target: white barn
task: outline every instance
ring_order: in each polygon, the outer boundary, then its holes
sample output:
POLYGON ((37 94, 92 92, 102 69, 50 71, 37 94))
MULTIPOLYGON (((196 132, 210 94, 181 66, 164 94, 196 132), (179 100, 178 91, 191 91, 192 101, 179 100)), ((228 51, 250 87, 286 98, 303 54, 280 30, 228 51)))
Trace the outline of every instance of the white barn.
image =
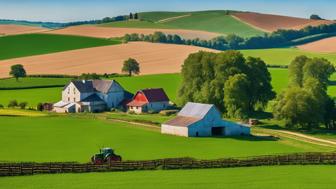
POLYGON ((246 135, 250 135, 250 127, 247 125, 232 122, 221 119, 221 114, 214 105, 208 104, 193 103, 189 102, 183 108, 178 114, 175 118, 161 125, 161 133, 181 136, 188 137, 198 137, 221 136, 229 136, 246 135))
POLYGON ((84 80, 80 81, 72 81, 67 85, 64 88, 62 92, 62 100, 58 102, 53 105, 55 112, 62 113, 85 112, 101 112, 109 109, 118 107, 122 101, 126 98, 128 92, 124 90, 120 84, 114 80, 84 80))

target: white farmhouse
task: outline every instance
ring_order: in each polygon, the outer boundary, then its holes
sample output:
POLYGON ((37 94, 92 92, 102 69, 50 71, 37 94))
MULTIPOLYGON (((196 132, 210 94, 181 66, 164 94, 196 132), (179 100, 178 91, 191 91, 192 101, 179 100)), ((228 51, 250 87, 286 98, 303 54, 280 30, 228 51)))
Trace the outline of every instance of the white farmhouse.
POLYGON ((250 135, 250 126, 245 125, 224 120, 221 119, 221 114, 214 105, 208 104, 193 103, 189 102, 183 108, 178 114, 175 118, 161 125, 161 133, 181 136, 188 137, 198 137, 221 136, 247 135, 250 135))
POLYGON ((118 107, 120 104, 126 97, 129 93, 123 89, 119 83, 114 80, 83 80, 81 81, 72 81, 67 85, 64 88, 62 92, 62 100, 53 105, 55 111, 61 113, 86 112, 100 112, 109 109, 118 107))

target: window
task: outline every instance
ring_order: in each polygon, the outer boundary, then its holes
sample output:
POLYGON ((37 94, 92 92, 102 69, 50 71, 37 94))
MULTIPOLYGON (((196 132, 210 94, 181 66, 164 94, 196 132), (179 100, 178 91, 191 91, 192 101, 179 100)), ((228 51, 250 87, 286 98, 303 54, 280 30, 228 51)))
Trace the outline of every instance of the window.
POLYGON ((74 103, 76 100, 76 98, 73 98, 74 103))
POLYGON ((68 101, 70 101, 70 97, 68 97, 68 101))

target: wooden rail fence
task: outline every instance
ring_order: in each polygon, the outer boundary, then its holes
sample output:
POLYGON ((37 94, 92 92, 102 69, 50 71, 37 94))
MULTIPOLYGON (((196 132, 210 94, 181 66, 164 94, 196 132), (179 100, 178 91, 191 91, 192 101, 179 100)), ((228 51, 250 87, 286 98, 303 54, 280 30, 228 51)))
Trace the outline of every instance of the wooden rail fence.
POLYGON ((163 159, 144 161, 133 161, 113 162, 109 164, 100 165, 96 165, 88 163, 84 164, 76 163, 0 163, 0 176, 12 176, 25 175, 44 174, 67 173, 77 173, 100 172, 130 171, 139 170, 159 170, 182 169, 193 169, 216 168, 242 167, 259 166, 284 165, 323 165, 327 164, 332 165, 336 165, 336 153, 301 153, 299 154, 277 155, 261 156, 242 158, 231 158, 212 160, 198 160, 191 158, 179 158, 163 159))

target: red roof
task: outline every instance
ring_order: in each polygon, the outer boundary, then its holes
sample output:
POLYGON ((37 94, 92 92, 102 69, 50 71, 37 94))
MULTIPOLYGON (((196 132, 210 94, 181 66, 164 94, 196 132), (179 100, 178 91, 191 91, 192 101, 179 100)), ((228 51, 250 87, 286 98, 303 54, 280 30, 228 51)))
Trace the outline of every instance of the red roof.
POLYGON ((145 89, 138 92, 138 93, 140 92, 144 94, 148 101, 149 102, 160 102, 169 101, 169 99, 165 92, 162 88, 157 88, 155 89, 145 89))
POLYGON ((130 102, 126 105, 129 106, 142 107, 144 105, 148 103, 146 102, 141 102, 133 100, 133 101, 130 102))

